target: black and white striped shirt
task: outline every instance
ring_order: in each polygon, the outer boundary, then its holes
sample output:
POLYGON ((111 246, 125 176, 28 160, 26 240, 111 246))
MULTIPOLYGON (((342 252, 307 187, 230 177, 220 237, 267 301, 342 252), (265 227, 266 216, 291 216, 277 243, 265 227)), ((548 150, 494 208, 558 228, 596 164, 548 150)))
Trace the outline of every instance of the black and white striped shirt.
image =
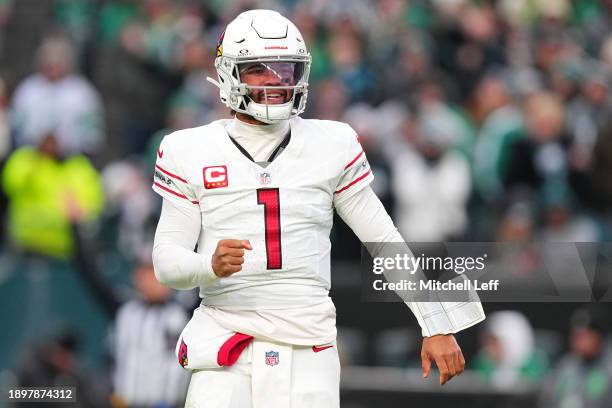
POLYGON ((174 354, 175 345, 181 331, 188 321, 188 316, 184 308, 173 302, 154 304, 147 303, 142 300, 132 300, 123 305, 119 310, 115 324, 114 345, 115 366, 113 382, 115 395, 131 406, 151 406, 159 404, 178 405, 184 401, 189 380, 189 373, 180 366, 174 354))

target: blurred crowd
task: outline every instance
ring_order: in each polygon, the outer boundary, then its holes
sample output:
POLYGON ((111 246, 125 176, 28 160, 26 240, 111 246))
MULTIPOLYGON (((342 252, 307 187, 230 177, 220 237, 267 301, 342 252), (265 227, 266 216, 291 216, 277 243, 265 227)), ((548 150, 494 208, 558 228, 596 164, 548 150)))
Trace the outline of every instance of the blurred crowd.
MULTIPOLYGON (((16 257, 0 256, 0 266, 34 272, 27 285, 44 291, 47 280, 38 277, 63 269, 89 269, 85 284, 106 307, 96 317, 103 328, 116 317, 118 305, 133 299, 136 292, 127 272, 143 262, 142 252, 150 246, 161 201, 150 189, 155 153, 161 138, 173 130, 200 125, 231 114, 219 101, 218 91, 204 80, 214 76, 214 46, 227 23, 243 10, 254 8, 276 9, 294 21, 303 34, 313 58, 306 117, 349 122, 358 133, 375 173, 373 186, 407 241, 608 242, 612 237, 612 61, 612 0, 208 0, 0 0, 0 208, 1 246, 16 257)), ((358 260, 359 248, 346 227, 339 224, 333 231, 334 259, 358 260)), ((506 332, 490 318, 490 332, 524 334, 527 344, 532 340, 523 317, 500 315, 515 331, 506 332)), ((529 355, 527 374, 546 373, 544 361, 522 349, 503 358, 516 370, 517 356, 529 355)), ((489 336, 481 349, 491 354, 478 362, 494 381, 507 382, 509 373, 491 374, 491 357, 500 352, 489 336)), ((53 312, 48 298, 27 301, 28 316, 53 312)), ((73 349, 75 341, 66 333, 59 335, 55 349, 73 349)), ((37 330, 24 323, 23 331, 32 337, 37 330)), ((0 287, 11 277, 0 273, 0 287)), ((183 299, 183 304, 192 305, 194 299, 183 299)))

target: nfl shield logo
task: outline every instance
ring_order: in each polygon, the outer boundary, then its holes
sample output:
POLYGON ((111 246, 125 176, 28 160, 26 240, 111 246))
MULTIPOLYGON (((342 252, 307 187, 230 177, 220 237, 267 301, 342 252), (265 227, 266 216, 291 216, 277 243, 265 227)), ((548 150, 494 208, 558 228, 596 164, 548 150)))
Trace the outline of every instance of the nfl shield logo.
POLYGON ((268 172, 264 172, 260 173, 260 183, 266 185, 270 183, 271 181, 271 174, 268 172))
POLYGON ((269 352, 265 352, 265 361, 267 365, 272 366, 278 365, 279 361, 279 352, 271 351, 269 352))

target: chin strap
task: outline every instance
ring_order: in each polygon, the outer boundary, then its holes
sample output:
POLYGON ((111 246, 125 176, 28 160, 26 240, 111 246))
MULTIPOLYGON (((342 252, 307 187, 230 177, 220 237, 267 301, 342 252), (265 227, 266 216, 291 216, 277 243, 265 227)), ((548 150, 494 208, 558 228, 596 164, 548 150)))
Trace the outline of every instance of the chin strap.
MULTIPOLYGON (((246 84, 242 83, 240 83, 237 87, 231 87, 239 92, 239 94, 243 96, 248 94, 248 88, 246 84)), ((216 80, 210 77, 206 77, 206 80, 218 88, 221 89, 221 84, 216 80)))
POLYGON ((217 88, 221 89, 221 87, 220 83, 216 80, 212 78, 207 76, 206 79, 209 82, 216 86, 217 88))

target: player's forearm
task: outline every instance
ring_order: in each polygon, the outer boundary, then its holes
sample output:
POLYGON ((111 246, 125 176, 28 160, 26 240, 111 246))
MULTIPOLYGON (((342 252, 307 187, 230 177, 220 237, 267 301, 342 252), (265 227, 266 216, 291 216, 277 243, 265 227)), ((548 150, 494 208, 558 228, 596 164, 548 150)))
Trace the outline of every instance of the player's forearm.
MULTIPOLYGON (((366 187, 351 197, 337 204, 336 209, 340 216, 354 232, 366 247, 372 257, 379 257, 392 256, 400 250, 412 257, 412 252, 404 241, 382 204, 370 187, 366 187), (395 246, 388 246, 394 242, 395 246), (397 248, 399 244, 403 248, 397 248)), ((462 303, 436 301, 436 294, 432 293, 432 301, 426 302, 419 302, 403 299, 415 316, 422 330, 422 336, 427 337, 442 334, 456 333, 481 321, 485 318, 484 312, 481 305, 476 296, 474 301, 462 303)), ((419 271, 419 275, 412 275, 411 279, 427 279, 419 271)))
POLYGON ((200 233, 201 217, 199 209, 179 206, 164 199, 161 216, 156 231, 153 252, 153 262, 157 279, 162 283, 175 289, 190 289, 207 284, 217 279, 211 267, 211 256, 197 253, 193 251, 200 233))
POLYGON ((153 260, 156 278, 163 284, 172 288, 182 290, 186 290, 201 286, 212 281, 216 278, 210 266, 210 259, 201 254, 186 249, 178 245, 163 243, 155 243, 153 251, 153 260))

